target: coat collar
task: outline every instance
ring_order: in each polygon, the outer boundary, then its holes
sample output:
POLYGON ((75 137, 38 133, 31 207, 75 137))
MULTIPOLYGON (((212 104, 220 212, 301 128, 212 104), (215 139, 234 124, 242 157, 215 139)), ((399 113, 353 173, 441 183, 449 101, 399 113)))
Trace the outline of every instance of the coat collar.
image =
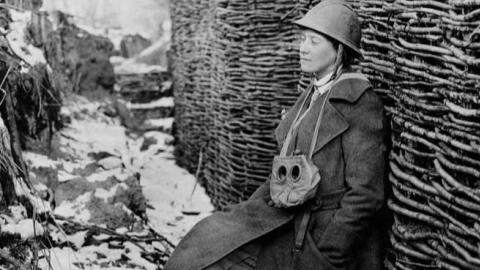
MULTIPOLYGON (((349 125, 345 118, 332 103, 339 101, 351 103, 355 103, 360 97, 371 85, 368 80, 364 75, 357 73, 343 73, 331 87, 331 93, 328 101, 326 102, 318 137, 315 145, 314 154, 318 151, 330 141, 348 129, 349 125)), ((314 102, 313 107, 299 126, 298 139, 298 148, 303 153, 308 153, 317 118, 320 112, 321 102, 321 97, 314 102)), ((279 145, 283 144, 290 127, 302 103, 307 97, 309 92, 313 86, 312 82, 307 90, 302 93, 295 104, 289 111, 280 123, 275 131, 276 138, 279 145)))
POLYGON ((371 87, 371 85, 367 77, 360 73, 342 73, 337 80, 332 86, 332 93, 329 100, 341 100, 346 101, 351 103, 355 103, 366 90, 371 87))

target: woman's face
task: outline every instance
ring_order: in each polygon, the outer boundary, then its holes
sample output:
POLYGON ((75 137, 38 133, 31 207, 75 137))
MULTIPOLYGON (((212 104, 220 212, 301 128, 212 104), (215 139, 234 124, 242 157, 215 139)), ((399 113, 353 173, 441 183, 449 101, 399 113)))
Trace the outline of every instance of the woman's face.
POLYGON ((322 77, 333 71, 334 66, 337 54, 335 47, 332 42, 323 35, 312 30, 305 29, 301 31, 300 46, 300 62, 302 71, 311 73, 315 73, 318 78, 322 77))

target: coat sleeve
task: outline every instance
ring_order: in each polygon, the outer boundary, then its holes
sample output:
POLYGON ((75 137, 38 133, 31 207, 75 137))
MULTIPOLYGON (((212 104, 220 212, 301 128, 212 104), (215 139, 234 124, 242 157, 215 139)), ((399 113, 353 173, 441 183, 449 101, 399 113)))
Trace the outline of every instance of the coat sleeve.
POLYGON ((372 220, 384 203, 385 137, 385 122, 382 103, 377 95, 368 89, 352 107, 352 111, 345 115, 350 127, 342 136, 342 146, 345 163, 345 183, 347 190, 337 211, 316 245, 322 256, 324 265, 318 269, 329 270, 335 270, 344 269, 354 253, 359 244, 365 241, 368 227, 372 224, 372 220))

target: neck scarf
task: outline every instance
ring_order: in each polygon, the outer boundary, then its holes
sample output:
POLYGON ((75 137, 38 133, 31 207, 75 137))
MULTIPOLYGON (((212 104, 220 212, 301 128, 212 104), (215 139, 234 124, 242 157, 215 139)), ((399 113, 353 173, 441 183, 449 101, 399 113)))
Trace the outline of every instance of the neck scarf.
POLYGON ((330 86, 333 82, 334 81, 330 80, 333 74, 333 72, 331 72, 322 77, 323 78, 317 79, 315 77, 314 82, 315 92, 313 93, 311 103, 313 103, 317 98, 328 90, 330 86))

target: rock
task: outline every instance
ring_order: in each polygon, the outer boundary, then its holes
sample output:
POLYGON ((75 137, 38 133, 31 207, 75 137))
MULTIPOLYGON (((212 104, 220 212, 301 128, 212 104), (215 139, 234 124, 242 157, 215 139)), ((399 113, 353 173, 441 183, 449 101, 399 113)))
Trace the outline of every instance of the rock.
POLYGON ((99 166, 106 170, 109 170, 122 167, 123 163, 121 159, 117 157, 108 157, 99 161, 98 162, 99 166))
POLYGON ((119 99, 115 99, 113 105, 115 109, 117 114, 119 117, 122 125, 129 129, 136 129, 137 127, 137 123, 133 117, 132 113, 128 107, 125 103, 125 102, 119 99))
POLYGON ((146 137, 143 142, 140 148, 140 151, 144 151, 148 150, 148 149, 150 146, 158 143, 158 140, 156 138, 150 137, 146 137))
POLYGON ((122 39, 120 44, 121 56, 125 58, 130 58, 137 55, 152 44, 149 40, 145 38, 138 34, 134 35, 128 35, 126 36, 122 39))
POLYGON ((105 158, 114 156, 114 154, 108 152, 102 151, 98 152, 92 152, 88 153, 88 156, 98 161, 105 158))

